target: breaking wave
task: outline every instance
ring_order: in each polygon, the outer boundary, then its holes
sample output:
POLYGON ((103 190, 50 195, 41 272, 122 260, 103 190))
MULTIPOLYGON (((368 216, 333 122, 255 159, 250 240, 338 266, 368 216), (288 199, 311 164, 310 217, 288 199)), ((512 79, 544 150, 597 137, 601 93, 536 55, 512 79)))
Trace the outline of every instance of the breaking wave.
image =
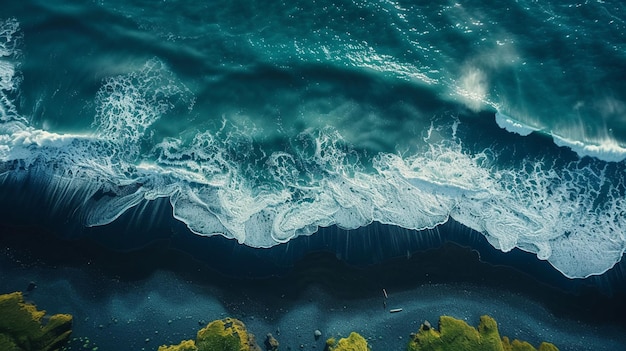
MULTIPOLYGON (((524 158, 516 162, 499 162, 501 150, 490 148, 476 150, 457 133, 460 121, 430 125, 411 153, 380 152, 370 155, 354 149, 334 127, 307 128, 292 136, 281 150, 265 150, 247 130, 232 126, 225 118, 221 128, 216 131, 201 130, 185 136, 155 139, 154 123, 176 110, 193 110, 194 96, 159 59, 151 59, 138 71, 106 79, 94 98, 96 105, 92 132, 81 134, 57 133, 32 127, 27 118, 19 115, 13 101, 19 83, 16 41, 19 37, 18 22, 9 19, 0 25, 0 156, 2 177, 32 174, 43 184, 51 209, 79 201, 73 218, 86 226, 98 226, 110 223, 142 201, 168 197, 173 209, 173 215, 197 235, 222 235, 253 247, 270 247, 333 225, 352 230, 376 222, 417 230, 433 228, 452 219, 483 234, 494 247, 505 252, 518 248, 536 254, 539 259, 547 260, 567 277, 584 277, 605 272, 620 260, 626 247, 626 193, 623 164, 587 158, 561 163, 547 158, 524 158)), ((502 128, 528 136, 531 130, 498 113, 495 120, 502 128)))
MULTIPOLYGON (((580 157, 588 156, 609 162, 621 162, 626 160, 626 147, 622 146, 614 139, 607 135, 601 139, 589 140, 585 142, 570 139, 550 132, 545 132, 552 137, 555 144, 559 146, 566 147, 572 150, 580 157)), ((543 132, 541 129, 528 126, 514 120, 510 117, 498 112, 496 115, 496 122, 502 128, 510 132, 523 136, 527 136, 534 132, 543 132)))

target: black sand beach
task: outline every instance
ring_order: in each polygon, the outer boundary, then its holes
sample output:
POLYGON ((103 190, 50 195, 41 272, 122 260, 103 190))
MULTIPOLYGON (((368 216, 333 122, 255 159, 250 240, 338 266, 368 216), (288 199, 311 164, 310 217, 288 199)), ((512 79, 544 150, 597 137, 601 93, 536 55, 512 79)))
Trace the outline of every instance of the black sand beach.
MULTIPOLYGON (((436 247, 370 264, 349 264, 328 250, 310 253, 270 275, 258 276, 235 275, 237 269, 219 271, 210 265, 211 257, 202 261, 176 248, 176 242, 163 240, 129 252, 116 252, 88 240, 66 241, 36 228, 18 228, 4 226, 1 234, 0 288, 3 293, 26 289, 32 281, 36 286, 26 297, 50 313, 70 313, 74 315, 73 350, 156 350, 161 344, 172 344, 195 336, 196 331, 210 321, 228 316, 241 319, 261 343, 267 333, 271 333, 279 340, 282 350, 322 350, 327 337, 347 336, 353 330, 367 338, 372 350, 405 350, 410 332, 416 332, 425 320, 435 324, 440 315, 450 315, 476 326, 480 315, 488 314, 498 321, 501 334, 538 344, 542 341, 551 341, 562 350, 618 350, 626 344, 624 290, 613 281, 611 290, 598 284, 599 280, 573 281, 561 286, 550 285, 510 266, 481 262, 478 251, 447 241, 436 247), (322 337, 316 340, 314 330, 322 331, 322 337), (390 309, 403 309, 391 314, 390 309)), ((225 248, 230 242, 219 238, 193 238, 225 248)), ((517 253, 517 264, 532 263, 534 256, 517 253)), ((549 266, 534 262, 541 267, 549 273, 549 266)), ((244 260, 247 256, 240 252, 238 258, 244 260)), ((243 260, 239 271, 246 271, 243 260)))

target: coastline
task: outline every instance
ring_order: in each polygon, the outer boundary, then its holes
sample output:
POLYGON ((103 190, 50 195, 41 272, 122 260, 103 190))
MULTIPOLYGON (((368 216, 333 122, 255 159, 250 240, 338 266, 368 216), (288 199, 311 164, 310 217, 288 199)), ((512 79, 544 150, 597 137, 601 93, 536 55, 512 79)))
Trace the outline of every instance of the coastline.
MULTIPOLYGON (((221 271, 176 247, 176 240, 159 240, 135 251, 117 252, 86 239, 67 241, 40 230, 3 226, 1 239, 3 249, 0 261, 1 288, 3 293, 26 288, 31 281, 38 286, 26 297, 50 313, 71 313, 75 315, 74 337, 88 339, 101 350, 108 350, 115 345, 128 345, 128 349, 156 350, 158 346, 193 336, 200 324, 226 316, 238 318, 261 340, 266 333, 273 333, 284 345, 293 349, 323 348, 323 341, 315 342, 313 330, 322 330, 324 337, 345 336, 355 330, 367 338, 373 349, 403 350, 411 332, 416 332, 423 320, 435 321, 443 314, 466 320, 470 325, 476 325, 480 314, 491 314, 498 322, 502 335, 523 339, 535 344, 543 340, 555 343, 560 350, 613 349, 625 341, 625 293, 614 286, 609 296, 605 287, 579 281, 575 291, 556 287, 509 266, 482 262, 488 255, 446 240, 438 247, 423 250, 406 257, 389 258, 381 262, 352 265, 328 250, 313 251, 272 275, 253 277, 221 271), (383 288, 388 294, 387 306, 383 306, 383 288), (400 313, 389 313, 394 308, 403 308, 400 313)), ((223 238, 201 238, 216 246, 223 238)), ((236 253, 242 265, 249 259, 241 251, 236 253)), ((535 257, 521 252, 520 264, 535 257)))

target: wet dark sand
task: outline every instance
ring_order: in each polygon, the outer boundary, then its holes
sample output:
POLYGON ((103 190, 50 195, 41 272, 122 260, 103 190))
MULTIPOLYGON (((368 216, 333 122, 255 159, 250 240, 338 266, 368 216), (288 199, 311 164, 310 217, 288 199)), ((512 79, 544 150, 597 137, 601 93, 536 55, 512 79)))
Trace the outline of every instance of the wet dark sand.
MULTIPOLYGON (((374 264, 350 265, 336 257, 336 253, 321 251, 310 253, 282 269, 274 276, 244 277, 246 255, 242 254, 241 273, 237 276, 234 268, 225 275, 209 266, 210 258, 201 261, 175 248, 172 241, 161 240, 133 252, 115 252, 88 240, 65 241, 36 228, 18 228, 4 226, 0 238, 0 293, 24 290, 32 280, 38 287, 26 297, 50 313, 71 313, 75 316, 73 349, 124 350, 155 350, 159 346, 194 337, 196 331, 209 321, 229 316, 241 319, 261 342, 266 333, 273 333, 281 343, 281 350, 322 350, 325 338, 332 336, 346 336, 353 330, 368 338, 373 350, 404 350, 410 333, 416 331, 425 319, 435 324, 440 314, 450 315, 476 325, 481 314, 489 314, 498 321, 502 335, 526 340, 536 345, 543 340, 551 341, 564 350, 618 350, 626 344, 625 296, 623 290, 592 285, 600 280, 555 287, 510 267, 481 262, 476 251, 448 242, 432 249, 374 264), (315 340, 313 333, 317 329, 323 332, 322 338, 315 340), (382 288, 389 294, 385 308, 382 288), (390 314, 391 308, 403 308, 402 312, 390 314)), ((220 238, 213 243, 227 242, 220 238)))

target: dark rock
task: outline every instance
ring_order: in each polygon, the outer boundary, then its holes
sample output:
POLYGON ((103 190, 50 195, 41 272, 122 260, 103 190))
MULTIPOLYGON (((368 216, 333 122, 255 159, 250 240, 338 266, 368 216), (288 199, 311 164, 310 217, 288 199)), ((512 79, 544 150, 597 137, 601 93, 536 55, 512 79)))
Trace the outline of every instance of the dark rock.
POLYGON ((268 333, 264 342, 267 351, 278 351, 279 343, 276 338, 275 339, 271 333, 268 333))
POLYGON ((431 329, 432 327, 429 321, 427 320, 425 320, 423 324, 423 330, 427 331, 431 329))

